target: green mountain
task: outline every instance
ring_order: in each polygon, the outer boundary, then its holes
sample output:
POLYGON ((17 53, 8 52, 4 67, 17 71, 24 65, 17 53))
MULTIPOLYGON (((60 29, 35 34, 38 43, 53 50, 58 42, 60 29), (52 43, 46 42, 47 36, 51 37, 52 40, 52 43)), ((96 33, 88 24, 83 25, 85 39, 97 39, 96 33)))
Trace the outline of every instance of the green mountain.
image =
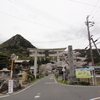
POLYGON ((28 57, 28 53, 27 48, 37 48, 34 46, 27 40, 23 37, 20 35, 18 34, 14 36, 0 45, 0 52, 3 53, 4 53, 10 56, 13 52, 14 53, 18 56, 20 57, 18 58, 28 57))

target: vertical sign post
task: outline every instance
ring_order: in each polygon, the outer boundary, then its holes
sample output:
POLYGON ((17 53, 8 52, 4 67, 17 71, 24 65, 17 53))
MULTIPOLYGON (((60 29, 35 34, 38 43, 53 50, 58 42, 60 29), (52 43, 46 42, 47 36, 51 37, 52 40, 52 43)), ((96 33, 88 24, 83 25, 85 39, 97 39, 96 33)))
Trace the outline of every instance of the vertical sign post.
POLYGON ((9 80, 8 87, 9 85, 8 92, 9 93, 13 93, 13 80, 9 80))
POLYGON ((35 59, 34 64, 34 75, 36 80, 37 72, 37 48, 35 51, 35 57, 34 61, 35 59))
POLYGON ((11 56, 11 61, 12 59, 11 66, 10 79, 8 82, 8 93, 13 93, 13 79, 12 81, 13 71, 14 61, 16 60, 17 56, 13 53, 11 56))
POLYGON ((95 77, 94 75, 95 71, 93 74, 94 66, 93 68, 93 63, 91 62, 88 63, 89 68, 92 72, 92 81, 94 86, 95 84, 95 77))

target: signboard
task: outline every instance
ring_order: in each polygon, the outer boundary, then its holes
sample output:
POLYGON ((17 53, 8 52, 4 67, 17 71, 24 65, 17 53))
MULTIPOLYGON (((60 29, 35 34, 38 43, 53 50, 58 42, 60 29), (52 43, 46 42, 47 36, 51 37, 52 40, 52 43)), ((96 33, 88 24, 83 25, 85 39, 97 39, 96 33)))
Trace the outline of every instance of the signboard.
POLYGON ((13 80, 9 80, 8 85, 8 93, 13 93, 13 80))
POLYGON ((16 60, 17 58, 17 56, 13 53, 11 56, 12 61, 13 60, 16 60))
POLYGON ((90 69, 88 68, 78 68, 80 69, 76 69, 76 78, 91 78, 91 76, 90 69))
POLYGON ((65 68, 63 66, 62 71, 65 71, 65 68))
POLYGON ((89 66, 89 68, 92 72, 94 70, 94 66, 89 66))
POLYGON ((91 61, 90 63, 89 61, 88 66, 92 66, 93 65, 91 61))

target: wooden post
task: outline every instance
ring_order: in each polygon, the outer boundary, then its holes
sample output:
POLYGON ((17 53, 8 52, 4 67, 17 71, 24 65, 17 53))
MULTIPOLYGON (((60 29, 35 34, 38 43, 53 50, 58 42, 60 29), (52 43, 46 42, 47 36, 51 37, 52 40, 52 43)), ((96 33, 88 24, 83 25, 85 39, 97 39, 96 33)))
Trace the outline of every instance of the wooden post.
POLYGON ((13 72, 14 60, 12 60, 11 64, 11 68, 10 77, 11 81, 12 79, 13 72))

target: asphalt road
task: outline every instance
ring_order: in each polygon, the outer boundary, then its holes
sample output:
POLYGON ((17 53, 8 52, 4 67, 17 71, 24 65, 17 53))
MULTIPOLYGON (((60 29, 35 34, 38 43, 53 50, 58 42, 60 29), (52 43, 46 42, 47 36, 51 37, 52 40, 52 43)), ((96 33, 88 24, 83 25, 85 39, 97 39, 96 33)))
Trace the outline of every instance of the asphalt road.
POLYGON ((97 97, 100 97, 100 86, 83 86, 67 85, 57 83, 55 79, 54 80, 54 75, 49 75, 49 76, 38 81, 34 83, 28 87, 18 92, 12 93, 14 94, 9 94, 2 96, 0 96, 0 100, 100 100, 100 98, 97 97), (91 99, 94 98, 96 99, 91 99))

